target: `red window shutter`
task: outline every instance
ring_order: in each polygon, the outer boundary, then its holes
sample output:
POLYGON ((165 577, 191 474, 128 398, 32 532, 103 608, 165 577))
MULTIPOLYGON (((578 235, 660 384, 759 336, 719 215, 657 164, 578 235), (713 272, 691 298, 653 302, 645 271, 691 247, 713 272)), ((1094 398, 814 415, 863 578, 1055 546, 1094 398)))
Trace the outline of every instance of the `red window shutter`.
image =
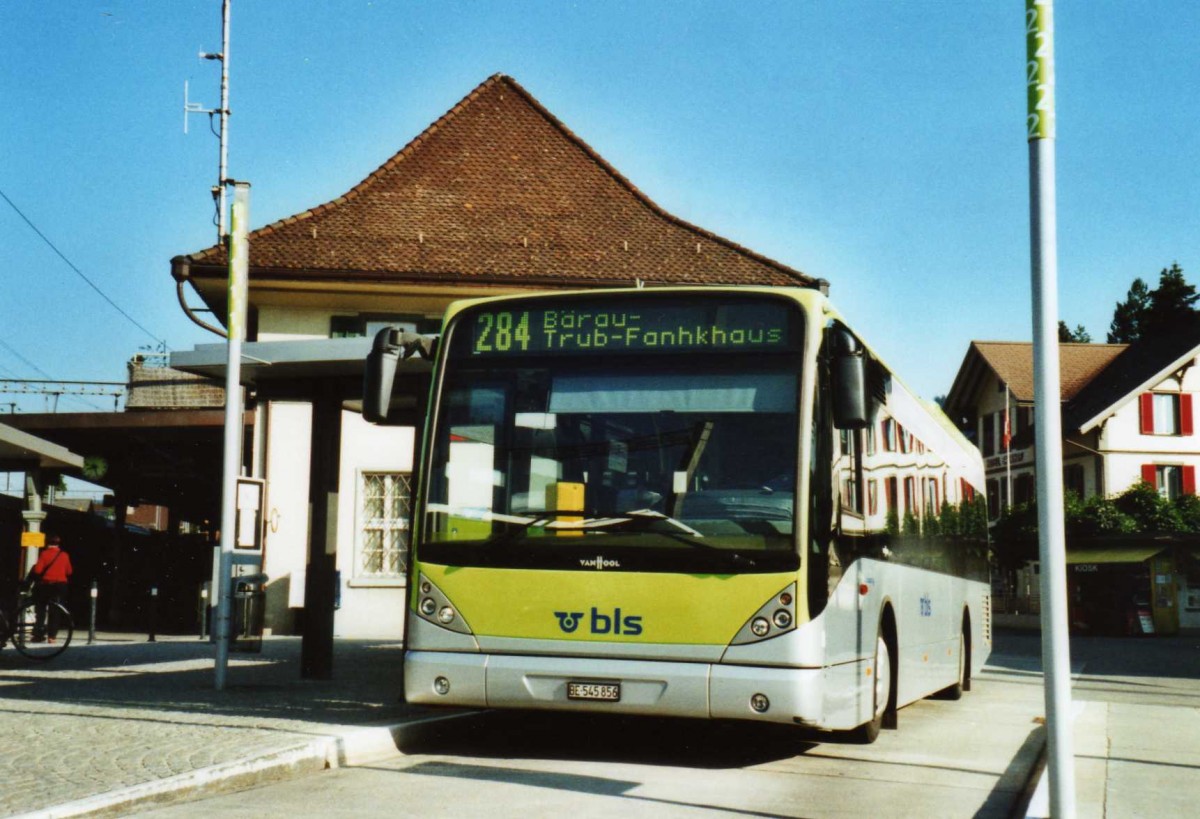
POLYGON ((1144 464, 1141 469, 1142 475, 1142 480, 1149 484, 1151 486, 1157 488, 1157 470, 1155 464, 1144 464))
POLYGON ((1151 393, 1145 393, 1140 396, 1140 430, 1142 434, 1153 434, 1154 429, 1153 408, 1153 397, 1151 393))
POLYGON ((1184 495, 1191 495, 1196 494, 1196 489, 1195 466, 1186 465, 1182 467, 1182 487, 1184 495))
POLYGON ((1186 436, 1190 436, 1194 434, 1193 421, 1193 396, 1189 393, 1183 393, 1180 397, 1180 434, 1186 436))

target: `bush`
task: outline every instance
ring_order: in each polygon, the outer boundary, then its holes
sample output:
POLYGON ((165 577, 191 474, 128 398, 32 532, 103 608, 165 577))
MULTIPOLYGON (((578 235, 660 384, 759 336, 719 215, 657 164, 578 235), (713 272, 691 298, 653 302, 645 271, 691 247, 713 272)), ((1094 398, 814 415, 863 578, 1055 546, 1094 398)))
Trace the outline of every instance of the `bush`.
POLYGON ((1152 486, 1144 481, 1140 481, 1115 498, 1116 508, 1122 513, 1132 518, 1136 525, 1135 531, 1147 533, 1168 533, 1184 531, 1184 524, 1176 507, 1152 486))
POLYGON ((1189 494, 1181 496, 1174 501, 1175 510, 1178 515, 1183 527, 1182 532, 1200 532, 1200 496, 1189 494))

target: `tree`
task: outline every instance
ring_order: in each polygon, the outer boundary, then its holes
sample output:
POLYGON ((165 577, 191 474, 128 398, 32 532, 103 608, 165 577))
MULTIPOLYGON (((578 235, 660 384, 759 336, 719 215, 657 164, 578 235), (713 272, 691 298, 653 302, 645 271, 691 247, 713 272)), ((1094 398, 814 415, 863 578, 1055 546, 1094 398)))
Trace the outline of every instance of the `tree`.
POLYGON ((1077 325, 1074 331, 1070 330, 1064 321, 1059 320, 1058 325, 1058 339, 1060 343, 1091 343, 1092 340, 1090 335, 1082 325, 1077 325))
POLYGON ((1131 343, 1140 338, 1150 304, 1150 292, 1147 284, 1139 277, 1134 280, 1127 294, 1125 301, 1117 303, 1107 337, 1108 343, 1131 343))
POLYGON ((1171 267, 1161 272, 1159 286, 1150 293, 1150 301, 1143 334, 1167 335, 1194 322, 1197 316, 1197 310, 1193 306, 1200 297, 1194 286, 1186 282, 1183 272, 1178 263, 1173 263, 1171 267))
POLYGON ((1134 280, 1124 302, 1117 303, 1107 337, 1108 343, 1131 343, 1148 336, 1163 336, 1171 334, 1194 322, 1200 314, 1194 306, 1200 297, 1195 288, 1185 280, 1183 270, 1176 262, 1161 271, 1158 286, 1152 291, 1140 277, 1134 280))

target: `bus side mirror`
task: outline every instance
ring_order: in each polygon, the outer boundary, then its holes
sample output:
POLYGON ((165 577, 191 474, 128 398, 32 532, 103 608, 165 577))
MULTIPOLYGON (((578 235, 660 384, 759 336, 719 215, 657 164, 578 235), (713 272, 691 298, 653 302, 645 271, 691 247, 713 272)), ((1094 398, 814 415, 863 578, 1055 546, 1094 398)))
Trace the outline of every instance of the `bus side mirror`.
POLYGON ((864 348, 848 330, 839 327, 831 330, 831 371, 834 425, 839 429, 863 429, 869 424, 866 382, 866 354, 864 348))
POLYGON ((363 417, 371 423, 384 423, 389 412, 396 370, 400 360, 415 355, 427 360, 432 360, 436 354, 439 340, 437 336, 424 336, 401 330, 395 327, 385 327, 376 334, 371 351, 367 356, 364 375, 363 400, 363 417))
POLYGON ((362 412, 365 419, 372 423, 381 423, 385 421, 389 411, 396 369, 403 350, 399 337, 400 333, 396 328, 388 327, 377 332, 371 350, 367 357, 364 375, 363 400, 362 412))

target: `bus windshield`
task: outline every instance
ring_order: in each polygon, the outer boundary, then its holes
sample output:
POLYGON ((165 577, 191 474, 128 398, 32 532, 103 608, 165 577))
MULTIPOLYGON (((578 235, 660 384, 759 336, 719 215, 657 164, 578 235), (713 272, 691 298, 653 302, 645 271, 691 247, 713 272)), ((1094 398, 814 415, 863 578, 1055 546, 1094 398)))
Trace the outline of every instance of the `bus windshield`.
POLYGON ((419 552, 423 560, 454 565, 647 571, 720 572, 780 571, 797 568, 795 531, 798 416, 798 356, 789 351, 722 354, 585 356, 552 354, 449 362, 440 393, 419 552))

